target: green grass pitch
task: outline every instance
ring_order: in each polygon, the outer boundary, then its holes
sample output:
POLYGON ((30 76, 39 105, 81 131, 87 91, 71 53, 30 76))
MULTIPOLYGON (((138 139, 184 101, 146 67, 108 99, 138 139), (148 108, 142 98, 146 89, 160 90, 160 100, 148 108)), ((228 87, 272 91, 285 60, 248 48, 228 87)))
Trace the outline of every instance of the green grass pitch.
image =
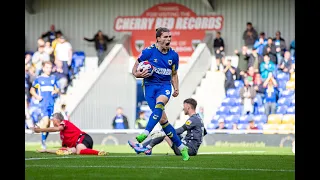
MULTIPOLYGON (((189 161, 183 162, 180 156, 175 156, 169 147, 163 143, 154 148, 152 156, 147 156, 143 154, 137 155, 130 147, 125 145, 113 146, 107 146, 95 145, 94 149, 109 151, 109 156, 83 156, 79 155, 59 156, 51 154, 38 153, 34 151, 41 146, 38 144, 25 146, 25 179, 30 180, 60 180, 64 179, 71 180, 105 180, 122 179, 126 180, 145 179, 151 180, 160 179, 184 180, 187 179, 234 180, 279 180, 288 180, 295 179, 295 157, 290 148, 268 147, 226 147, 202 146, 199 151, 199 155, 191 157, 189 161)), ((48 149, 56 149, 59 145, 50 145, 48 149)))

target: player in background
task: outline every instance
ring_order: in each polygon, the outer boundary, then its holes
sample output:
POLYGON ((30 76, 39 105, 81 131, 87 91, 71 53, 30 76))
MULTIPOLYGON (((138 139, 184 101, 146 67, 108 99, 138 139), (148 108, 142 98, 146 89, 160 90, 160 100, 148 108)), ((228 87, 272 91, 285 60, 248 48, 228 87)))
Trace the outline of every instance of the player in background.
POLYGON ((144 132, 137 136, 136 140, 140 143, 144 141, 159 121, 163 129, 166 134, 178 148, 181 152, 184 161, 189 160, 188 147, 183 144, 180 139, 172 125, 168 121, 164 108, 171 96, 176 97, 179 95, 179 83, 178 76, 177 72, 179 64, 179 55, 170 47, 171 37, 171 33, 169 29, 160 27, 156 31, 156 43, 144 49, 141 53, 132 70, 132 74, 137 78, 144 78, 142 85, 144 90, 145 98, 152 112, 144 132), (148 61, 154 68, 154 72, 151 77, 147 72, 147 68, 143 72, 137 71, 138 64, 143 61, 148 61), (173 94, 172 90, 171 83, 173 87, 173 94))
POLYGON ((60 137, 62 141, 62 146, 63 147, 58 150, 40 150, 37 152, 55 153, 59 155, 79 154, 82 155, 98 155, 102 156, 108 154, 104 151, 93 150, 93 141, 90 135, 82 131, 76 126, 68 120, 64 120, 64 116, 60 113, 55 113, 52 118, 53 123, 54 127, 44 128, 37 128, 39 127, 34 128, 34 132, 38 133, 43 132, 60 132, 60 137))
MULTIPOLYGON (((202 142, 203 138, 207 133, 202 120, 200 116, 196 113, 197 101, 192 98, 184 100, 183 107, 184 105, 184 113, 190 117, 181 128, 176 129, 177 135, 181 135, 183 132, 187 131, 186 135, 182 141, 188 148, 188 152, 189 156, 193 156, 197 155, 198 150, 202 142)), ((176 155, 181 155, 179 149, 172 143, 171 139, 167 136, 161 131, 152 134, 152 139, 142 144, 136 144, 132 142, 128 142, 131 147, 138 153, 144 153, 147 155, 151 155, 153 147, 165 140, 173 150, 176 155)))
MULTIPOLYGON (((43 67, 43 73, 37 77, 34 81, 30 90, 31 95, 36 98, 36 99, 39 103, 39 107, 41 110, 41 119, 38 125, 42 128, 46 128, 50 126, 50 122, 49 119, 52 114, 53 114, 55 99, 56 96, 59 91, 55 75, 51 75, 52 68, 52 64, 50 61, 46 61, 42 63, 43 67)), ((46 149, 46 143, 45 143, 48 136, 48 132, 44 132, 41 136, 41 141, 42 149, 46 149)))

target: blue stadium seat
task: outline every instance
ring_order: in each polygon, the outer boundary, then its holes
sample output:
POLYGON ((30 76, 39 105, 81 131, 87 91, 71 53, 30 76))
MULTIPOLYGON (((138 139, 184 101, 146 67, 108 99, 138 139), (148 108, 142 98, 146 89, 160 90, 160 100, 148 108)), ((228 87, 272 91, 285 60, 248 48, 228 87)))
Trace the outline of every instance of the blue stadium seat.
POLYGON ((267 116, 264 114, 260 114, 262 115, 255 115, 253 118, 256 124, 261 123, 266 123, 267 121, 267 116))
POLYGON ((262 106, 262 102, 259 102, 257 97, 254 98, 254 103, 258 105, 258 106, 262 106))
POLYGON ((279 97, 277 104, 278 102, 278 106, 290 106, 292 99, 290 98, 281 97, 280 99, 279 97))
POLYGON ((265 114, 265 107, 263 106, 259 106, 255 109, 254 114, 255 115, 260 115, 265 114))
POLYGON ((295 106, 292 106, 288 108, 286 112, 286 114, 295 114, 295 106))
POLYGON ((242 102, 241 98, 236 98, 235 100, 235 104, 233 105, 238 106, 242 105, 241 104, 241 100, 242 102))
POLYGON ((284 80, 279 80, 277 81, 278 85, 278 89, 281 91, 286 89, 286 82, 288 81, 284 80))
POLYGON ((228 89, 227 92, 227 97, 232 98, 236 98, 240 97, 239 92, 235 89, 231 88, 233 89, 228 89))
POLYGON ((224 120, 226 116, 224 115, 215 115, 211 121, 211 123, 216 124, 218 124, 218 120, 221 119, 223 119, 224 120))
POLYGON ((291 101, 290 105, 293 106, 295 106, 295 99, 294 97, 291 101))
POLYGON ((230 116, 226 116, 225 121, 227 123, 236 123, 236 125, 239 121, 240 117, 240 115, 228 115, 230 116))
POLYGON ((258 123, 256 124, 259 130, 263 130, 263 127, 264 123, 258 123))
POLYGON ((242 80, 236 80, 235 79, 234 84, 237 90, 238 89, 239 89, 244 86, 244 84, 242 80))
POLYGON ((211 123, 207 125, 207 129, 210 130, 215 129, 215 127, 216 125, 212 123, 211 123))
POLYGON ((215 113, 218 115, 228 115, 230 110, 230 107, 228 106, 222 106, 220 107, 219 107, 217 112, 215 113))
POLYGON ((248 124, 246 123, 241 123, 243 124, 238 124, 238 129, 241 130, 245 130, 247 128, 248 124))
POLYGON ((289 73, 287 73, 281 72, 277 74, 276 79, 279 81, 283 81, 281 80, 288 81, 289 81, 290 77, 289 73))
POLYGON ((233 106, 235 107, 231 107, 230 110, 230 114, 233 115, 241 115, 242 111, 242 106, 233 106))
POLYGON ((233 106, 234 102, 231 101, 231 98, 227 97, 228 98, 223 99, 222 104, 222 106, 233 106))
POLYGON ((252 115, 243 115, 241 116, 240 116, 239 120, 239 124, 247 124, 249 121, 250 120, 252 119, 252 115))
POLYGON ((225 127, 228 129, 232 129, 233 127, 233 123, 225 123, 225 127))
POLYGON ((279 94, 281 99, 281 97, 289 98, 293 96, 294 94, 294 90, 285 90, 283 91, 279 94))
POLYGON ((284 105, 280 106, 278 106, 276 110, 276 114, 286 114, 288 106, 284 105))

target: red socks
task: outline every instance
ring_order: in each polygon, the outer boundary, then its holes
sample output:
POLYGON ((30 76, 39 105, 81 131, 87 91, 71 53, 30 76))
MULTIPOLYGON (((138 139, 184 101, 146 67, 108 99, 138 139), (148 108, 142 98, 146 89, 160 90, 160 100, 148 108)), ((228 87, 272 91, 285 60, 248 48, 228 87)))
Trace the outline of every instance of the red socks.
POLYGON ((91 149, 87 149, 89 148, 85 149, 84 149, 80 151, 80 154, 85 155, 98 155, 99 151, 91 149))

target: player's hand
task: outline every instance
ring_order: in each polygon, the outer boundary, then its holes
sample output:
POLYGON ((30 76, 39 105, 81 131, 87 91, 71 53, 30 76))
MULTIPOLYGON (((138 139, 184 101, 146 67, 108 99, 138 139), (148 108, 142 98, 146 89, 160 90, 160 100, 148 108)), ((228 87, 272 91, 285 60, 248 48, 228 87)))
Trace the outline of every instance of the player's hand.
POLYGON ((44 98, 41 96, 36 96, 36 98, 39 102, 40 101, 44 98))
POLYGON ((179 90, 177 89, 175 89, 172 95, 173 97, 177 97, 179 94, 179 90))
POLYGON ((150 76, 148 72, 148 69, 143 70, 142 72, 138 70, 137 72, 136 70, 135 77, 138 78, 146 78, 150 76))
POLYGON ((34 132, 39 133, 40 133, 40 128, 38 127, 34 127, 33 130, 34 132))
POLYGON ((51 94, 52 95, 59 93, 55 90, 53 90, 51 94))

